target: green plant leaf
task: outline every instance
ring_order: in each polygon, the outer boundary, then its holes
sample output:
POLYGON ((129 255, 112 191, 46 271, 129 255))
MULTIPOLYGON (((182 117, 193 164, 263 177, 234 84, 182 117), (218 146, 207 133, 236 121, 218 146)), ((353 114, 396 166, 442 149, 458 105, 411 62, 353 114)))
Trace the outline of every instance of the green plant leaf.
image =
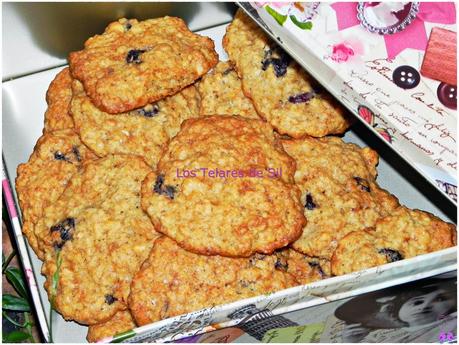
POLYGON ((285 22, 287 19, 287 15, 283 15, 279 13, 270 7, 271 6, 266 6, 265 8, 268 13, 282 26, 285 22))
POLYGON ((290 18, 295 25, 304 30, 311 30, 313 25, 311 21, 303 22, 299 21, 294 15, 291 15, 290 18))
POLYGON ((24 298, 28 298, 27 287, 26 289, 25 283, 24 276, 21 270, 16 267, 8 267, 5 272, 5 274, 8 280, 14 288, 19 295, 24 298))
POLYGON ((8 294, 4 294, 2 297, 2 309, 18 311, 30 311, 30 307, 28 302, 27 299, 20 297, 15 296, 8 294))
POLYGON ((27 333, 15 330, 10 333, 4 334, 2 338, 3 342, 6 343, 18 343, 28 339, 31 338, 31 335, 27 333))
POLYGON ((5 258, 6 259, 4 254, 2 251, 2 267, 5 262, 5 258))

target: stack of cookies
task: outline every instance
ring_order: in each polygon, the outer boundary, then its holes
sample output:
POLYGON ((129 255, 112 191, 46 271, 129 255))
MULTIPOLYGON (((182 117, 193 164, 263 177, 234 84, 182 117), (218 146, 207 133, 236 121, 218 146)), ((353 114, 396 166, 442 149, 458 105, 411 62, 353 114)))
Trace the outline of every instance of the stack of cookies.
POLYGON ((65 318, 89 326, 88 341, 95 341, 135 327, 196 310, 263 294, 453 246, 456 242, 456 228, 425 212, 407 209, 376 183, 378 156, 373 150, 346 143, 332 134, 341 134, 351 125, 348 116, 312 79, 309 75, 242 13, 238 12, 227 30, 223 43, 230 62, 219 62, 212 40, 190 32, 182 19, 167 17, 143 21, 121 19, 109 25, 103 34, 87 39, 83 50, 69 54, 70 66, 58 74, 48 89, 44 131, 28 162, 19 166, 16 185, 23 218, 23 232, 42 263, 51 305, 65 318))

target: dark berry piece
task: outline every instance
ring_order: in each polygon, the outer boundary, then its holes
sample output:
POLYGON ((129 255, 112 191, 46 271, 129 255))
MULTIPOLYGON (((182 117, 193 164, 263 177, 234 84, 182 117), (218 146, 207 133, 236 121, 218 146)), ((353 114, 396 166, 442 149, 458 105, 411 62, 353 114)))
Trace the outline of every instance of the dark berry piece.
POLYGON ((306 201, 305 206, 308 210, 312 210, 316 208, 317 207, 315 203, 314 204, 313 199, 310 193, 309 192, 306 196, 306 201))
POLYGON ((125 31, 129 31, 132 27, 132 25, 128 20, 124 25, 124 27, 125 31))
POLYGON ((392 78, 394 83, 401 88, 406 89, 410 89, 414 88, 419 84, 420 80, 420 74, 416 69, 412 67, 407 65, 397 67, 393 72, 392 78))
POLYGON ((291 57, 278 47, 273 48, 265 50, 264 56, 262 62, 262 69, 263 71, 267 70, 270 64, 272 64, 276 77, 281 77, 285 75, 288 67, 291 61, 291 57), (280 57, 271 57, 276 53, 280 57))
POLYGON ((81 156, 79 151, 77 147, 75 146, 74 145, 72 149, 72 153, 73 153, 75 157, 78 162, 81 162, 81 156))
POLYGON ((360 177, 354 177, 354 179, 359 187, 364 191, 369 192, 371 191, 371 189, 368 181, 367 180, 360 177))
POLYGON ((234 71, 234 68, 233 67, 229 67, 229 68, 225 70, 222 74, 225 76, 229 74, 230 72, 234 71))
POLYGON ((392 262, 399 261, 404 259, 403 255, 399 252, 395 250, 387 248, 384 248, 377 251, 379 252, 377 253, 385 255, 387 260, 390 262, 392 262))
POLYGON ((314 261, 310 261, 309 263, 308 261, 309 266, 314 269, 317 269, 318 272, 322 278, 323 278, 327 277, 326 273, 323 270, 319 262, 314 261))
POLYGON ((176 192, 176 190, 174 186, 166 185, 162 193, 164 195, 165 195, 171 199, 174 199, 174 195, 176 192))
POLYGON ((58 160, 67 161, 68 161, 67 157, 62 152, 58 151, 57 150, 54 154, 54 159, 58 160))
POLYGON ((158 114, 160 110, 158 105, 156 104, 150 104, 138 110, 137 109, 137 113, 143 116, 148 117, 153 117, 158 114))
POLYGON ((275 269, 285 271, 289 270, 288 269, 288 262, 284 258, 278 257, 275 263, 275 269))
POLYGON ((299 94, 292 96, 291 95, 288 99, 288 101, 295 104, 300 103, 306 103, 313 99, 316 95, 315 92, 307 92, 299 94))
POLYGON ((164 175, 160 174, 159 174, 156 179, 155 184, 153 188, 153 191, 156 193, 161 194, 162 190, 162 187, 164 183, 164 175))
POLYGON ((284 58, 278 59, 274 58, 271 63, 273 64, 274 70, 276 77, 281 77, 285 75, 287 71, 287 67, 289 66, 290 62, 290 57, 286 55, 285 56, 284 58))
POLYGON ((126 57, 126 61, 128 64, 131 63, 139 64, 142 62, 140 58, 140 55, 145 52, 146 52, 146 50, 140 49, 134 49, 129 51, 126 57))
POLYGON ((59 234, 59 241, 54 242, 54 247, 60 249, 61 249, 65 242, 70 241, 73 237, 73 233, 75 229, 75 219, 73 218, 66 218, 57 224, 51 227, 50 230, 53 234, 53 232, 58 232, 59 234))
POLYGON ((164 195, 173 200, 177 191, 175 187, 170 185, 164 185, 164 175, 161 174, 157 176, 154 187, 153 186, 153 191, 161 195, 164 195))
POLYGON ((105 303, 106 303, 110 305, 113 304, 116 300, 117 302, 117 298, 110 294, 106 294, 105 297, 105 303))

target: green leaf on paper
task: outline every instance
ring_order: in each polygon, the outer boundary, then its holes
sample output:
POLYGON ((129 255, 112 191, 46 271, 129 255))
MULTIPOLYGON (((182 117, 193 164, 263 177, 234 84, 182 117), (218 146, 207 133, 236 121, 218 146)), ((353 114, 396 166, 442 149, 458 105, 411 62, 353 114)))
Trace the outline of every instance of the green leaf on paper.
POLYGON ((26 312, 30 311, 30 307, 28 302, 27 299, 20 297, 15 296, 8 294, 4 294, 2 297, 2 309, 18 311, 22 311, 26 312))
POLYGON ((268 13, 282 26, 285 22, 287 19, 287 15, 283 15, 277 12, 269 6, 266 6, 265 8, 268 13))
POLYGON ((8 280, 14 288, 19 295, 24 298, 28 298, 28 294, 26 289, 24 277, 21 270, 15 267, 8 267, 5 272, 5 274, 8 280))
POLYGON ((291 15, 290 18, 295 25, 304 30, 311 30, 313 26, 312 22, 311 21, 303 22, 299 21, 294 15, 291 15))
POLYGON ((127 339, 132 337, 136 334, 133 330, 129 330, 118 334, 114 336, 113 340, 110 342, 115 343, 119 343, 127 339))
POLYGON ((4 343, 18 343, 31 338, 31 335, 27 333, 15 330, 10 333, 8 333, 3 335, 2 339, 4 343))

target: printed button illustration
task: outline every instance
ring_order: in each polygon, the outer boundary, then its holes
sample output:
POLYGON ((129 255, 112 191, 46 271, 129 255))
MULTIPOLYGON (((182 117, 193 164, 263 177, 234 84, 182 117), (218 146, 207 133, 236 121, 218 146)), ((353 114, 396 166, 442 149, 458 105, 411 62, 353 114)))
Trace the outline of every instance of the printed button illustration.
POLYGON ((420 80, 420 75, 418 71, 414 68, 407 65, 403 65, 396 68, 393 72, 392 78, 394 83, 398 86, 404 89, 410 89, 415 88, 419 84, 420 80))
POLYGON ((440 83, 437 89, 437 96, 440 102, 445 106, 451 109, 457 109, 457 86, 451 85, 444 83, 440 83))

